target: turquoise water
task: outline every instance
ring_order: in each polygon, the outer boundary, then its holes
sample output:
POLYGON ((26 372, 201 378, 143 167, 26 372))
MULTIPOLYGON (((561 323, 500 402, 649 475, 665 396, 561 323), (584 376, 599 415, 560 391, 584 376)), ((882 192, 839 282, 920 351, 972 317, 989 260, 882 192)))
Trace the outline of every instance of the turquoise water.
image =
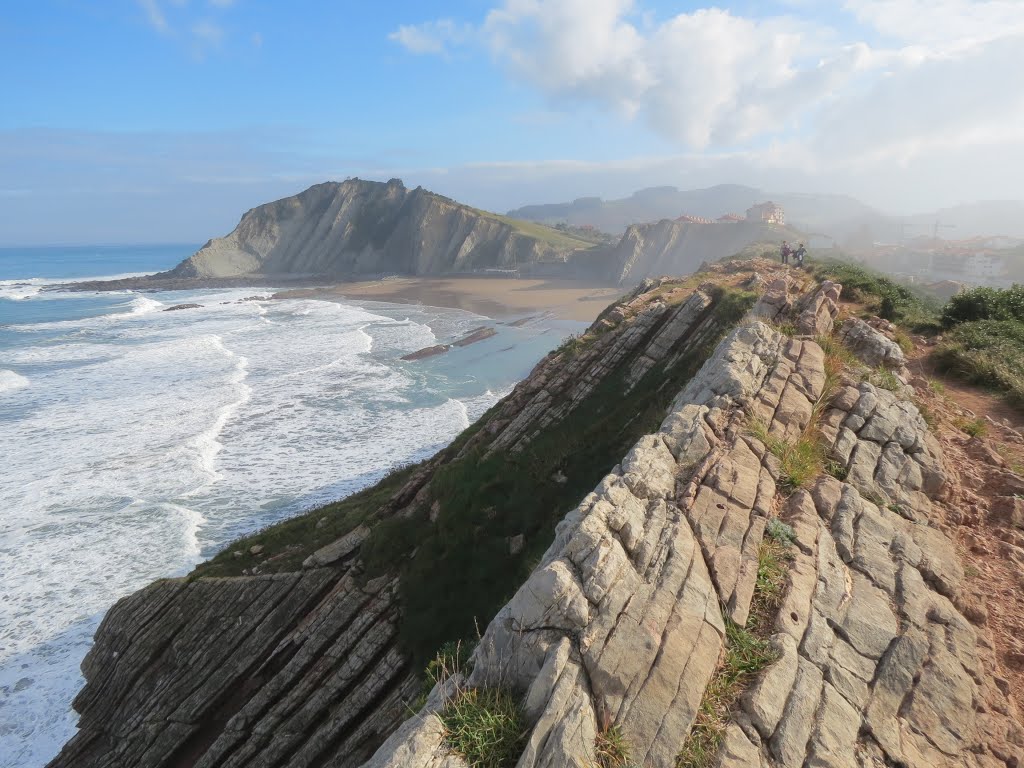
POLYGON ((75 718, 69 704, 82 683, 78 669, 100 618, 113 602, 156 578, 182 574, 238 536, 371 484, 395 465, 424 458, 446 444, 528 373, 534 362, 582 324, 540 320, 516 329, 461 310, 372 302, 250 299, 269 295, 275 287, 147 293, 66 293, 46 289, 67 279, 143 273, 168 269, 192 252, 195 246, 0 249, 0 435, 0 580, 7 590, 0 604, 0 767, 43 766, 73 733, 75 718), (497 327, 497 337, 419 362, 401 362, 402 354, 456 338, 485 323, 497 327), (197 302, 201 308, 164 313, 169 305, 197 302))

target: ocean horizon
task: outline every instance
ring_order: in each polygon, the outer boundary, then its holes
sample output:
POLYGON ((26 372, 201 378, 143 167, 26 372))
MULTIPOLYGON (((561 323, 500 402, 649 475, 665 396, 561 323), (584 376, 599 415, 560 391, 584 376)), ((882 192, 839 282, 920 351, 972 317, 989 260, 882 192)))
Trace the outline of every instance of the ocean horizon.
POLYGON ((4 432, 0 501, 7 513, 0 522, 0 576, 7 590, 0 604, 0 767, 29 768, 46 764, 73 733, 77 719, 70 704, 83 682, 79 669, 103 613, 117 600, 158 578, 180 576, 238 537, 366 487, 397 466, 424 459, 446 445, 524 377, 537 360, 584 324, 546 318, 515 327, 464 310, 382 302, 268 298, 275 286, 162 292, 71 293, 51 290, 52 285, 77 279, 145 274, 168 269, 195 250, 195 245, 0 248, 0 427, 4 432), (497 336, 434 358, 406 363, 401 355, 454 339, 484 324, 495 326, 497 336), (177 304, 200 304, 187 310, 164 312, 177 304))

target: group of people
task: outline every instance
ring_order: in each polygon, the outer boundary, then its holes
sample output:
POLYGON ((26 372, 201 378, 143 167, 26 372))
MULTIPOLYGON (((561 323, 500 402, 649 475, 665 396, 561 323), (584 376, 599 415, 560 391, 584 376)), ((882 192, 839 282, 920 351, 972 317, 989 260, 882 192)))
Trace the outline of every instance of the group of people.
POLYGON ((783 241, 780 250, 781 259, 782 263, 788 265, 790 257, 794 257, 796 266, 802 268, 807 251, 803 243, 801 243, 795 249, 790 246, 787 241, 783 241))

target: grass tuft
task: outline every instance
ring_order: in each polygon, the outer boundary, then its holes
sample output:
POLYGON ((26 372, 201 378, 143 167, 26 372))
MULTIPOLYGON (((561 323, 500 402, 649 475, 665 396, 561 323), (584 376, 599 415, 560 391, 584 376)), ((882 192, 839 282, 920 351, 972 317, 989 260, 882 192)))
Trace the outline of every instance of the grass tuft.
POLYGON ((872 384, 877 387, 894 392, 899 392, 904 385, 894 373, 881 365, 876 368, 867 372, 864 376, 864 380, 872 384))
POLYGON ((807 485, 823 472, 824 452, 817 434, 806 434, 794 440, 783 440, 769 434, 767 426, 760 422, 756 421, 748 428, 751 435, 764 443, 768 451, 780 460, 780 475, 777 483, 782 491, 791 492, 807 485))
POLYGON ((760 672, 778 658, 767 640, 772 620, 782 600, 787 582, 789 554, 788 545, 765 538, 759 550, 758 576, 747 629, 726 619, 725 657, 706 689, 699 709, 687 739, 676 760, 676 768, 709 768, 714 763, 730 718, 739 698, 760 672))
POLYGON ((984 437, 988 432, 988 425, 984 420, 979 418, 971 419, 960 418, 953 423, 958 429, 972 437, 984 437))
POLYGON ((845 481, 847 478, 850 470, 844 465, 833 459, 827 459, 824 464, 824 471, 831 476, 841 481, 845 481))
POLYGON ((631 749, 619 726, 612 726, 605 731, 597 734, 595 745, 595 749, 597 760, 597 768, 632 768, 631 749))
POLYGON ((513 768, 521 755, 527 735, 527 729, 519 702, 508 690, 487 688, 460 691, 448 701, 438 714, 445 729, 445 740, 448 747, 462 757, 471 768, 513 768))

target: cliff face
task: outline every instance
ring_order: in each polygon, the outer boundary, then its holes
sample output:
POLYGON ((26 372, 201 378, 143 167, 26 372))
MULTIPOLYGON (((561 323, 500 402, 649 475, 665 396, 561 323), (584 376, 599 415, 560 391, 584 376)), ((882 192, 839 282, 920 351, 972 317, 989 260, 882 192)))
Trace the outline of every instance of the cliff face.
POLYGON ((543 260, 558 259, 574 248, 587 247, 586 243, 540 226, 527 231, 498 217, 475 210, 419 188, 410 191, 398 180, 382 183, 358 180, 316 185, 295 196, 264 205, 247 212, 231 234, 210 241, 194 255, 163 276, 169 278, 221 278, 248 275, 354 275, 390 272, 419 275, 459 272, 485 268, 518 268, 543 260))
POLYGON ((798 234, 760 223, 742 222, 727 224, 695 224, 665 219, 654 223, 630 225, 617 245, 592 250, 577 262, 581 271, 597 271, 607 280, 620 284, 635 284, 648 277, 667 274, 687 274, 696 271, 703 263, 717 261, 739 252, 752 243, 775 243, 787 238, 795 239, 798 234))
MULTIPOLYGON (((764 285, 769 263, 737 262, 688 281, 650 281, 607 310, 586 335, 551 354, 508 396, 446 450, 363 495, 241 542, 187 579, 162 581, 116 604, 105 619, 83 667, 88 683, 76 701, 81 729, 52 766, 341 766, 465 767, 446 738, 442 719, 448 703, 472 689, 501 687, 521 702, 527 727, 518 767, 611 765, 597 752, 601 737, 616 732, 629 743, 634 765, 673 767, 706 722, 708 692, 719 688, 739 631, 757 632, 773 653, 728 712, 705 766, 1018 766, 1024 741, 983 629, 966 620, 959 599, 963 569, 942 524, 949 477, 941 449, 907 395, 862 382, 813 340, 789 338, 763 322, 788 323, 824 339, 831 332, 841 286, 779 279, 764 285), (445 641, 471 638, 484 632, 469 667, 439 681, 421 711, 409 717, 423 686, 422 665, 445 641), (812 435, 833 469, 797 478, 784 449, 812 435), (766 546, 783 550, 772 599, 764 595, 766 546)), ((878 334, 857 328, 850 350, 873 360, 884 351, 899 377, 901 361, 878 334)))

